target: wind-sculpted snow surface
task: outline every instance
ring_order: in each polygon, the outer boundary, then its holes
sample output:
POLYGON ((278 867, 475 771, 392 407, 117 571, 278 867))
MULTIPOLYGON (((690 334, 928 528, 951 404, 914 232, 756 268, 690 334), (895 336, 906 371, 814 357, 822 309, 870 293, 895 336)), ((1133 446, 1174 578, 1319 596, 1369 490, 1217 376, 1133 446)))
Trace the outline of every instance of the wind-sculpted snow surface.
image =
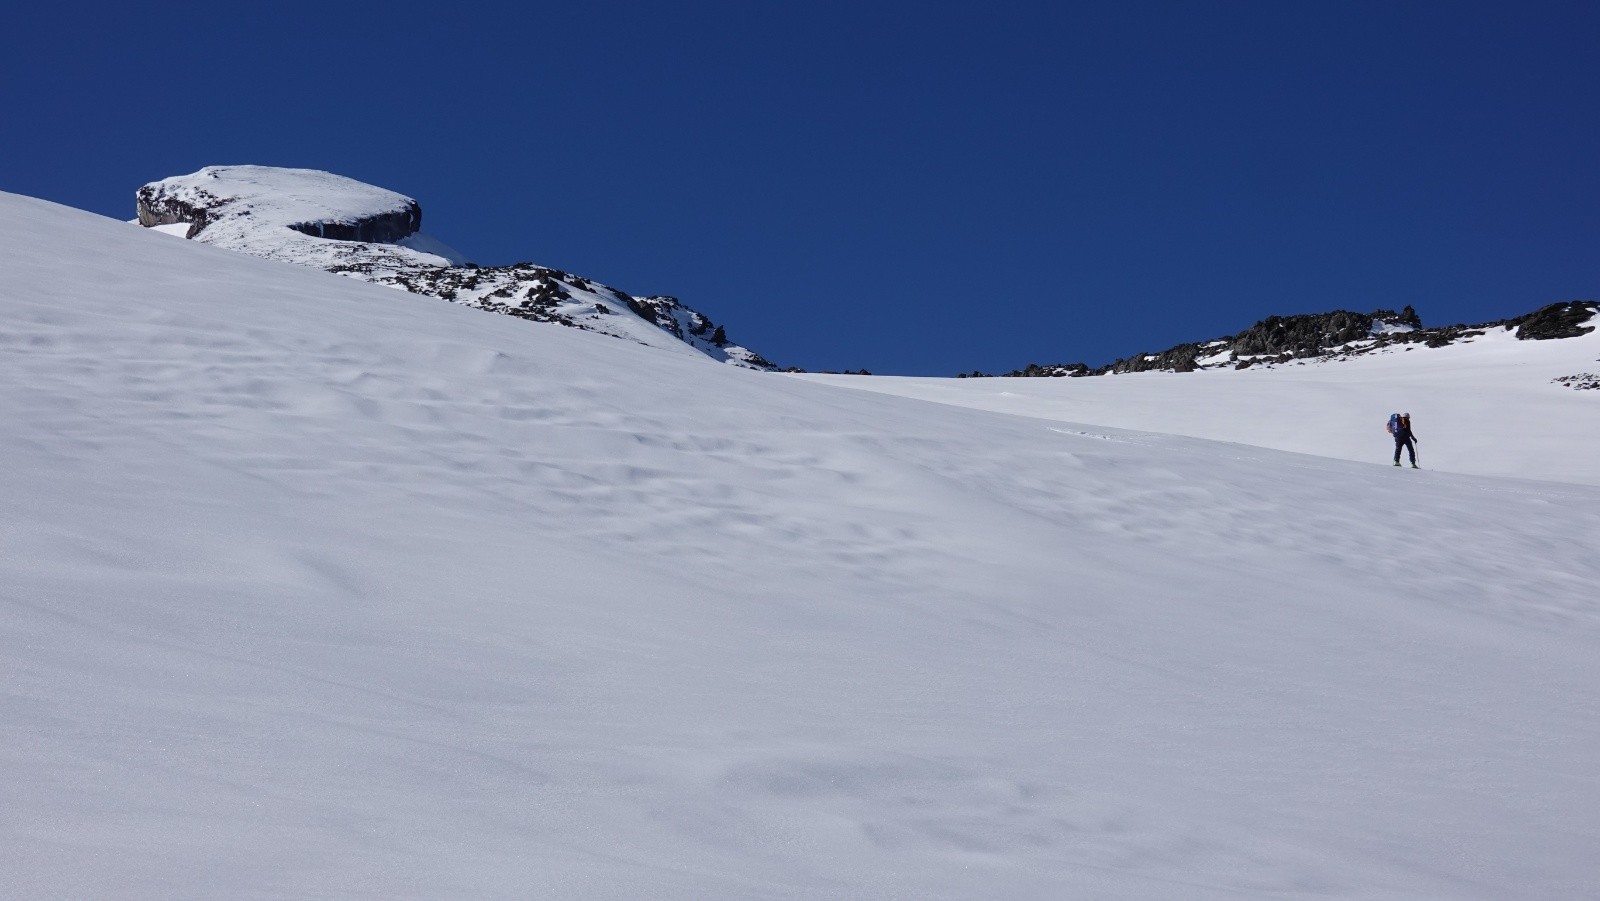
POLYGON ((145 185, 136 193, 139 224, 251 255, 311 267, 528 320, 554 323, 672 350, 691 349, 719 361, 746 368, 769 370, 776 368, 757 353, 728 339, 724 329, 671 296, 636 298, 583 277, 531 263, 489 267, 472 264, 458 251, 419 231, 422 211, 415 199, 323 171, 256 166, 217 166, 145 185))
MULTIPOLYGON (((1600 882, 1600 784, 1593 777, 1600 740, 1600 487, 1380 467, 1144 431, 962 409, 736 369, 570 329, 517 329, 463 308, 171 239, 44 203, 0 195, 0 697, 0 897, 816 898, 1563 898, 1592 896, 1600 882)), ((1294 417, 1307 386, 1278 370, 1277 407, 1294 417)), ((1144 380, 1147 407, 1160 405, 1167 382, 1144 380)), ((1548 386, 1573 405, 1594 394, 1548 386)))

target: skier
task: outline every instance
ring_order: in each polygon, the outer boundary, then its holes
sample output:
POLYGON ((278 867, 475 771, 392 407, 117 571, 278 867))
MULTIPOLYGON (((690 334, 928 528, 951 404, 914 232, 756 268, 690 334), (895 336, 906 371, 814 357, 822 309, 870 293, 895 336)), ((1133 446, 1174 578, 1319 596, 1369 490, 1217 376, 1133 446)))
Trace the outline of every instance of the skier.
POLYGON ((1419 468, 1416 461, 1417 457, 1415 444, 1419 442, 1412 429, 1409 413, 1391 415, 1388 429, 1395 439, 1394 466, 1399 467, 1402 448, 1409 452, 1409 457, 1412 468, 1419 468))

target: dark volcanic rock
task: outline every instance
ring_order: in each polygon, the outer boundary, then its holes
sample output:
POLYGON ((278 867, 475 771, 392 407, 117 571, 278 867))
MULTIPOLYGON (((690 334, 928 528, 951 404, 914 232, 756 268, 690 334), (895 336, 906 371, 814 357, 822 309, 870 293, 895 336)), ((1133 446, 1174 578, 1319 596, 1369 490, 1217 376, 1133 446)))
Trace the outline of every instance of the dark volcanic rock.
POLYGON ((292 223, 288 227, 314 237, 336 240, 382 243, 393 243, 420 231, 422 216, 420 205, 414 200, 408 200, 403 209, 361 218, 292 223))
POLYGON ((1261 321, 1234 338, 1230 350, 1237 356, 1252 356, 1288 354, 1309 355, 1324 349, 1371 337, 1375 322, 1401 318, 1391 311, 1378 311, 1372 314, 1363 314, 1346 311, 1335 311, 1330 313, 1281 317, 1273 316, 1261 321))
POLYGON ((1118 360, 1100 369, 1082 372, 1081 375, 1096 375, 1110 373, 1123 373, 1159 370, 1182 371, 1193 371, 1197 365, 1197 359, 1209 349, 1206 344, 1186 343, 1155 354, 1140 354, 1118 360))
POLYGON ((1516 336, 1521 340, 1542 340, 1561 339, 1580 336, 1594 330, 1595 326, 1582 324, 1591 319, 1600 308, 1600 303, 1584 301, 1572 301, 1552 304, 1519 318, 1508 321, 1508 325, 1516 325, 1516 336))
MULTIPOLYGON (((1056 364, 1048 366, 1042 366, 1032 363, 1023 369, 1010 374, 1031 377, 1077 377, 1093 374, 1087 364, 1080 362, 1074 363, 1056 364)), ((985 377, 980 371, 974 371, 970 377, 985 377)), ((965 373, 959 377, 968 377, 965 373)))
POLYGON ((187 198, 181 198, 167 194, 156 184, 148 184, 138 189, 136 196, 137 217, 141 226, 148 227, 186 223, 191 225, 185 236, 193 239, 209 222, 209 211, 221 201, 214 196, 198 192, 187 198))
POLYGON ((1240 369, 1256 365, 1276 365, 1303 359, 1345 359, 1400 344, 1421 344, 1434 349, 1478 336, 1493 328, 1515 328, 1519 340, 1544 340, 1576 337, 1594 330, 1595 325, 1584 325, 1600 311, 1600 301, 1574 301, 1549 305, 1522 317, 1485 324, 1424 327, 1412 306, 1399 311, 1379 310, 1367 315, 1343 310, 1326 313, 1267 317, 1241 333, 1207 342, 1181 344, 1157 353, 1137 354, 1092 370, 1081 363, 1040 366, 1036 364, 1005 374, 1016 377, 1082 376, 1149 371, 1187 372, 1206 367, 1229 366, 1240 369))
POLYGON ((1600 375, 1585 372, 1557 378, 1552 381, 1556 384, 1560 384, 1578 390, 1600 390, 1600 375))

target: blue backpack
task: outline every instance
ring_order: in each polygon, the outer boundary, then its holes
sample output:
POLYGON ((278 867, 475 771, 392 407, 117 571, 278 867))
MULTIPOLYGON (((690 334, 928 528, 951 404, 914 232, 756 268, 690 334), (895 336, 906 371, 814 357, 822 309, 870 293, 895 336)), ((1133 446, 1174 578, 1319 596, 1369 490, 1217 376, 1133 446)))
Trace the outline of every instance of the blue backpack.
POLYGON ((1388 421, 1387 430, 1391 435, 1398 434, 1401 426, 1399 413, 1392 413, 1388 421))

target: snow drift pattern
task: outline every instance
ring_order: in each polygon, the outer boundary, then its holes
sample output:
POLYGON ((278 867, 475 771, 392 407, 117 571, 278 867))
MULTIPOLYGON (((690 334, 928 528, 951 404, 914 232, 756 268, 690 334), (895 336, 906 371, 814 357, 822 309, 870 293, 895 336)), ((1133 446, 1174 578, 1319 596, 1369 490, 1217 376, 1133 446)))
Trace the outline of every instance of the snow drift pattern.
POLYGON ((1592 435, 1513 419, 1505 450, 1575 460, 1588 485, 1419 471, 1251 447, 1252 419, 1226 403, 1269 404, 1285 428, 1328 440, 1333 396, 1374 441, 1393 399, 1477 394, 1512 411, 1530 400, 1588 429, 1599 397, 1549 384, 1549 376, 1600 354, 1596 337, 1522 343, 1504 332, 1451 348, 1289 370, 1029 381, 1009 416, 724 367, 571 329, 519 329, 461 308, 184 242, 33 200, 0 198, 0 757, 0 894, 17 897, 892 898, 1589 897, 1600 880, 1600 785, 1592 776, 1600 743, 1600 487, 1592 435), (1170 434, 1196 406, 1235 438, 1221 443, 1170 434), (1150 417, 1144 432, 1113 427, 1126 410, 1150 417))

